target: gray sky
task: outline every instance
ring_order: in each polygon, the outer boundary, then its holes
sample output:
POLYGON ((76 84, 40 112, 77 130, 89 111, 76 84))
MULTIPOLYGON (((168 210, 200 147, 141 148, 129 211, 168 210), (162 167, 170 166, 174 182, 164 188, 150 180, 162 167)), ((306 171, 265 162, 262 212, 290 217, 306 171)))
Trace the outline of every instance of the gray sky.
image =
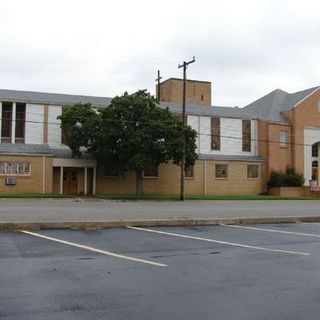
POLYGON ((293 0, 199 0, 104 0, 62 0, 49 1, 43 0, 0 0, 0 88, 106 96, 110 97, 126 92, 146 88, 154 94, 156 73, 159 68, 164 79, 171 77, 181 77, 183 70, 177 68, 178 64, 195 56, 197 61, 188 68, 188 78, 211 81, 213 89, 213 105, 243 106, 277 88, 293 92, 320 85, 320 2, 316 0, 297 1, 293 0))

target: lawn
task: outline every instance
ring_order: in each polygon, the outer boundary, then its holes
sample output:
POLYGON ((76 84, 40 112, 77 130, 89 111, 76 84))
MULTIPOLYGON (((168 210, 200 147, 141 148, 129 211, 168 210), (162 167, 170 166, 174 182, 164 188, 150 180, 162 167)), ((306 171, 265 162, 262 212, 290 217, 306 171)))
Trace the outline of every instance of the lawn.
MULTIPOLYGON (((286 197, 263 195, 256 195, 251 195, 186 195, 185 198, 187 200, 313 200, 316 198, 306 197, 286 197)), ((141 195, 129 194, 125 195, 119 194, 98 194, 93 197, 102 199, 135 200, 179 200, 179 195, 157 195, 151 194, 141 195)))

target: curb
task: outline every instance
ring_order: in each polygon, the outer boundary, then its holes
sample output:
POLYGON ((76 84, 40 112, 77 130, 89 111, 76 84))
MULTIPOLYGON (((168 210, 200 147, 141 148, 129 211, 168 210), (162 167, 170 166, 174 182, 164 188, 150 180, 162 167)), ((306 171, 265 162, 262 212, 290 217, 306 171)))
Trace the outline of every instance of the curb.
POLYGON ((203 226, 225 224, 232 224, 236 225, 247 224, 266 224, 289 223, 316 222, 320 222, 320 216, 285 216, 283 217, 234 218, 213 218, 185 219, 187 218, 179 219, 155 219, 133 220, 117 220, 95 221, 41 221, 19 222, 0 222, 0 231, 38 230, 47 229, 94 229, 117 228, 129 226, 142 227, 180 226, 203 226))

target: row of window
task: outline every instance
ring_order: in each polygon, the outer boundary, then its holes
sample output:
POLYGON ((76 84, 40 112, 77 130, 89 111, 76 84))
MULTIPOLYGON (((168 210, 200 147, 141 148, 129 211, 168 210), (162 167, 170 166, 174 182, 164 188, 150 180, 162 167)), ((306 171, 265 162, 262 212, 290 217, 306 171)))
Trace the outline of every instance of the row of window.
POLYGON ((21 176, 26 176, 30 175, 31 171, 31 166, 30 162, 9 162, 1 161, 0 164, 0 175, 4 175, 21 176))
MULTIPOLYGON (((227 179, 228 177, 228 165, 226 164, 216 164, 215 167, 215 177, 218 178, 223 179, 227 179)), ((255 179, 259 178, 259 166, 257 165, 247 165, 247 178, 250 179, 255 179)), ((158 177, 158 168, 153 168, 151 169, 145 169, 143 172, 143 176, 146 177, 154 177, 154 178, 158 177)), ((118 177, 120 173, 116 170, 112 169, 109 167, 105 167, 104 170, 104 176, 107 177, 118 177)), ((193 178, 194 176, 194 168, 195 167, 191 166, 185 169, 185 177, 188 178, 193 178)))
MULTIPOLYGON (((212 117, 211 120, 211 150, 221 150, 221 131, 220 118, 218 117, 212 117)), ((251 121, 249 120, 242 120, 242 151, 245 152, 251 152, 251 121)))
POLYGON ((5 142, 10 143, 12 142, 12 138, 13 132, 15 137, 14 142, 17 143, 24 143, 25 133, 25 127, 26 107, 26 103, 16 103, 15 111, 12 102, 2 102, 1 125, 1 142, 5 142), (13 127, 14 124, 14 129, 13 127))

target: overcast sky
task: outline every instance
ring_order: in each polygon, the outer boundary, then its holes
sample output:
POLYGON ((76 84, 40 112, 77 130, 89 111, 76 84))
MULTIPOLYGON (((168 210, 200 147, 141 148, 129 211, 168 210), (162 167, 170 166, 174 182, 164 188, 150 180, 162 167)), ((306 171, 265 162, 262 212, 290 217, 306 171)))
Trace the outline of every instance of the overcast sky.
POLYGON ((104 96, 112 97, 127 91, 131 92, 145 88, 154 94, 155 79, 159 68, 164 79, 182 76, 182 69, 177 68, 178 64, 195 56, 196 62, 188 67, 188 77, 192 79, 211 81, 213 90, 213 105, 232 106, 243 106, 277 88, 293 92, 320 85, 320 0, 162 0, 92 0, 88 1, 76 0, 27 0, 0 0, 0 88, 104 96))

